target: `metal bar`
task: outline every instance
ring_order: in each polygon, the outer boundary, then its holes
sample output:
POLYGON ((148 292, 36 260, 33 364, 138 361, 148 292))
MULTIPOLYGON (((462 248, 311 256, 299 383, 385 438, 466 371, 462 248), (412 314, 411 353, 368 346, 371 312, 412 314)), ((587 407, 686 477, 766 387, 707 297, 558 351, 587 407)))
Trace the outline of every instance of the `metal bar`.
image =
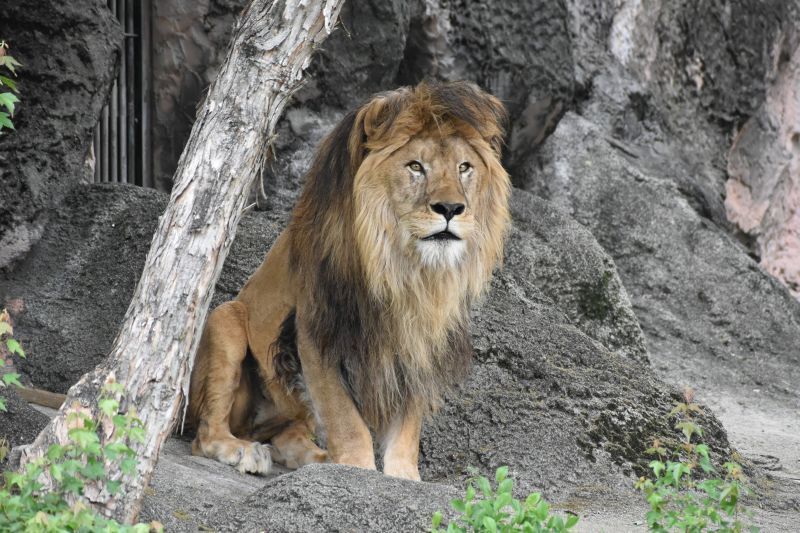
MULTIPOLYGON (((118 152, 119 169, 118 181, 122 183, 127 182, 127 75, 127 44, 128 38, 126 35, 123 40, 123 46, 121 51, 120 66, 118 77, 118 152)), ((123 29, 123 34, 126 34, 125 22, 126 18, 125 13, 125 0, 117 0, 117 15, 123 29)))
MULTIPOLYGON (((118 98, 118 88, 120 75, 118 70, 116 79, 112 88, 112 92, 110 102, 110 115, 109 146, 109 158, 110 156, 109 167, 110 171, 109 176, 109 181, 114 182, 118 182, 118 123, 119 119, 118 98)), ((117 16, 117 0, 110 0, 112 15, 117 16)))
POLYGON ((142 185, 148 187, 155 187, 152 171, 153 167, 152 157, 151 116, 152 94, 152 63, 151 0, 141 0, 140 5, 141 10, 140 15, 141 73, 140 109, 141 115, 140 127, 141 135, 141 165, 142 185))
POLYGON ((125 30, 127 35, 125 42, 126 64, 126 79, 125 92, 126 102, 125 106, 126 126, 125 130, 126 134, 125 159, 123 164, 125 169, 125 182, 132 184, 136 183, 135 168, 136 121, 135 112, 135 46, 139 36, 135 36, 134 13, 134 0, 125 0, 125 30))
POLYGON ((119 120, 118 97, 118 83, 115 81, 112 91, 110 106, 110 118, 109 145, 109 158, 110 156, 109 166, 110 172, 109 177, 109 181, 114 182, 118 182, 118 165, 119 161, 118 154, 118 124, 119 120))
POLYGON ((100 153, 101 171, 101 175, 100 182, 109 182, 109 147, 108 143, 109 121, 109 109, 107 105, 102 110, 100 143, 101 145, 100 153))

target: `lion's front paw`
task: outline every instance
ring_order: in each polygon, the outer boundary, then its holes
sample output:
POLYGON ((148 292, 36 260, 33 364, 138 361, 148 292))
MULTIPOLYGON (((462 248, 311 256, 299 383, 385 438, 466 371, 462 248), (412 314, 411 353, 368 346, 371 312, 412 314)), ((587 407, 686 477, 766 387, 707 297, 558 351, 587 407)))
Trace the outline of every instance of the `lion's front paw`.
POLYGON ((389 476, 417 481, 421 480, 417 465, 408 463, 398 462, 387 462, 384 467, 384 474, 389 476))
POLYGON ((221 462, 233 466, 242 473, 266 474, 270 471, 272 463, 271 455, 269 446, 255 442, 235 441, 236 442, 226 443, 218 448, 215 458, 221 462))

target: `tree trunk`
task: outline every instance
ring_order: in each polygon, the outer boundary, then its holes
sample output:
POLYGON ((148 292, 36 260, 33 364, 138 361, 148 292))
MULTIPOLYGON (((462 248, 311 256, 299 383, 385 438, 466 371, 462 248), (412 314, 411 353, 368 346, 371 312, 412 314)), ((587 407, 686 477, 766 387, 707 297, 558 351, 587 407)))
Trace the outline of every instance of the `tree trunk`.
POLYGON ((344 0, 254 0, 244 12, 225 61, 202 106, 178 166, 169 205, 161 219, 133 299, 107 361, 74 385, 59 413, 31 445, 22 451, 22 465, 44 454, 51 443, 67 443, 67 414, 76 410, 95 410, 103 384, 113 379, 125 387, 122 410, 133 405, 146 430, 145 443, 135 446, 138 456, 138 475, 131 478, 116 472, 112 477, 123 480, 123 491, 112 497, 100 486, 88 486, 83 497, 99 511, 118 520, 131 521, 137 517, 144 489, 156 464, 160 447, 172 428, 187 392, 190 370, 215 284, 233 240, 247 194, 262 164, 268 139, 285 105, 298 86, 314 50, 331 32, 344 0))

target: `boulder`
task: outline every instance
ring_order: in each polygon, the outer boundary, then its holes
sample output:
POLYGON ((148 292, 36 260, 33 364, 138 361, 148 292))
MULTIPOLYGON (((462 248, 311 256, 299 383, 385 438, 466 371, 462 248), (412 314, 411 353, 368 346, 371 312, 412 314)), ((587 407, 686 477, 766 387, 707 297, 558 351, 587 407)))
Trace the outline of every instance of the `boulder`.
POLYGON ((6 267, 15 259, 22 256, 40 236, 49 214, 49 208, 59 202, 73 185, 91 179, 92 169, 86 166, 93 130, 112 84, 123 36, 119 24, 104 5, 94 0, 81 0, 66 2, 31 2, 23 0, 4 0, 0 6, 0 40, 9 40, 11 47, 10 52, 23 66, 18 69, 18 86, 21 100, 14 118, 17 131, 0 135, 0 268, 6 267))
POLYGON ((578 115, 568 112, 537 155, 530 160, 528 189, 542 196, 587 227, 615 261, 647 340, 651 358, 658 369, 669 370, 664 378, 677 385, 692 385, 706 399, 721 391, 734 397, 742 387, 767 390, 794 406, 800 405, 795 385, 800 379, 800 304, 780 283, 763 271, 732 236, 693 208, 670 177, 670 167, 662 166, 658 175, 648 166, 646 153, 627 146, 601 127, 578 115))
POLYGON ((50 391, 64 393, 86 372, 102 362, 110 349, 139 278, 158 218, 166 206, 167 197, 162 193, 130 185, 112 184, 75 186, 54 212, 40 240, 13 271, 0 271, 0 302, 14 300, 18 303, 11 312, 16 324, 16 335, 29 356, 16 362, 25 382, 50 391))

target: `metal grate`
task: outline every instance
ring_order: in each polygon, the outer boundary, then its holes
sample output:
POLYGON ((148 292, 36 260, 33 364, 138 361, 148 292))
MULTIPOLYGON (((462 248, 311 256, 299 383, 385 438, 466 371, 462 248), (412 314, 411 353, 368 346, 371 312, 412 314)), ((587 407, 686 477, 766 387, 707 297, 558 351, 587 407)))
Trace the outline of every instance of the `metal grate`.
POLYGON ((95 128, 93 146, 95 157, 94 181, 128 183, 153 188, 151 124, 152 84, 151 0, 107 0, 108 7, 120 22, 124 32, 124 41, 119 72, 112 89, 109 101, 102 111, 101 117, 95 128))

